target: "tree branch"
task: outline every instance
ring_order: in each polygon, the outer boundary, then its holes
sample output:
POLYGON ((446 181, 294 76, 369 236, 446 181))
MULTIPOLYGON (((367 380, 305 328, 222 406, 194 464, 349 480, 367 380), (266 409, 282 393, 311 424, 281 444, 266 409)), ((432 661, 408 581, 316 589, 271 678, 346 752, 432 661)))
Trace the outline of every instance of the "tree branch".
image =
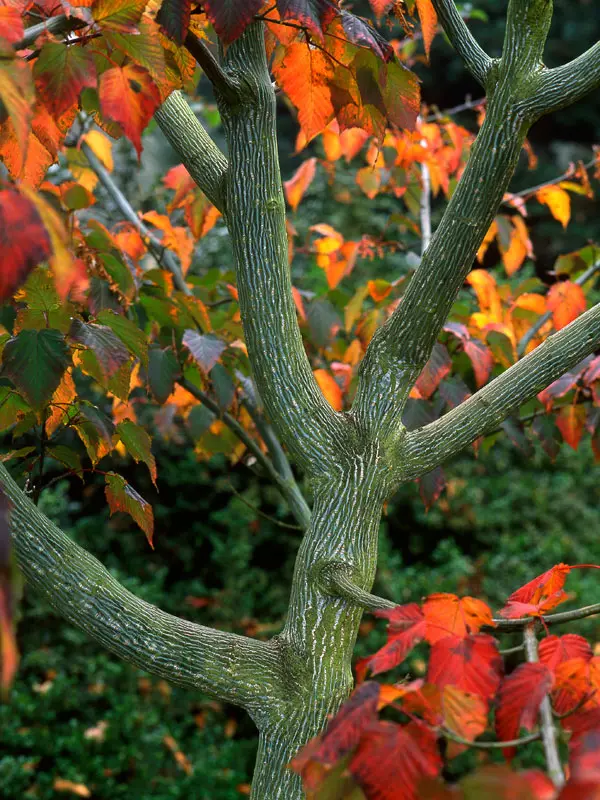
POLYGON ((217 90, 230 102, 236 102, 239 97, 239 87, 223 69, 204 41, 200 39, 189 31, 185 40, 185 46, 198 63, 213 86, 217 90))
POLYGON ((360 588, 352 579, 352 569, 347 563, 336 561, 329 561, 319 566, 317 579, 318 584, 325 593, 335 597, 339 597, 367 610, 394 609, 398 604, 390 600, 376 596, 360 588))
POLYGON ((0 486, 12 503, 10 522, 13 544, 18 563, 28 582, 44 595, 58 613, 122 659, 176 684, 198 689, 212 696, 259 712, 279 684, 279 657, 276 645, 201 626, 166 613, 130 593, 88 552, 73 542, 36 507, 17 486, 4 466, 0 464, 0 486))
POLYGON ((226 158, 197 118, 180 91, 173 91, 154 115, 160 127, 193 179, 209 200, 221 213, 225 214, 225 197, 224 184, 228 166, 226 158))
POLYGON ((173 253, 167 249, 161 242, 140 219, 126 197, 120 190, 110 174, 88 144, 84 140, 81 145, 81 150, 87 158, 90 165, 100 182, 126 219, 133 224, 159 263, 163 264, 168 271, 172 273, 176 287, 186 295, 191 295, 192 293, 185 280, 180 267, 173 253))
POLYGON ((50 18, 45 21, 29 27, 25 29, 24 36, 20 41, 13 44, 14 50, 28 49, 36 40, 40 36, 45 33, 52 34, 56 36, 64 33, 68 33, 83 27, 86 27, 86 23, 75 17, 69 17, 62 14, 50 18))
POLYGON ((473 748, 484 749, 500 749, 518 747, 538 740, 542 738, 540 733, 538 732, 513 740, 490 742, 480 742, 466 739, 460 736, 448 728, 443 727, 439 730, 442 735, 455 742, 473 748))
POLYGON ((343 416, 335 412, 324 397, 312 373, 298 325, 295 305, 292 297, 285 222, 285 205, 280 174, 277 148, 275 96, 265 56, 263 23, 254 23, 228 47, 223 68, 240 83, 242 96, 238 103, 232 103, 217 93, 217 99, 228 143, 229 167, 227 174, 227 221, 235 257, 241 316, 254 379, 272 425, 297 462, 307 470, 325 471, 339 459, 339 446, 351 435, 352 427, 343 416))
MULTIPOLYGON (((557 788, 561 788, 565 784, 565 779, 558 750, 556 734, 549 697, 546 695, 541 703, 539 713, 541 736, 544 748, 549 776, 557 788)), ((537 640, 535 632, 535 623, 531 622, 524 630, 524 641, 526 657, 529 663, 535 663, 539 662, 537 640)))
POLYGON ((560 331, 552 335, 534 350, 468 399, 436 421, 407 434, 401 447, 400 463, 398 468, 403 480, 413 479, 427 472, 452 457, 476 439, 494 428, 513 411, 533 397, 600 346, 600 304, 597 304, 560 331))
POLYGON ((565 65, 545 71, 542 75, 537 94, 534 99, 541 115, 559 110, 576 102, 592 91, 600 86, 600 41, 583 53, 583 54, 565 65))
MULTIPOLYGON (((549 615, 545 615, 538 620, 546 626, 551 626, 589 617, 600 613, 600 603, 568 611, 549 615)), ((495 618, 493 621, 495 626, 485 629, 491 632, 516 632, 526 627, 532 620, 531 616, 523 618, 511 619, 495 618)))
POLYGON ((231 414, 222 410, 208 395, 186 379, 180 379, 179 384, 184 388, 227 425, 253 455, 280 491, 288 503, 293 514, 300 525, 305 529, 310 521, 310 511, 307 505, 299 502, 297 495, 299 491, 295 481, 291 482, 280 475, 270 459, 265 455, 257 443, 231 414))
POLYGON ((486 79, 492 65, 492 60, 476 41, 472 35, 458 10, 453 0, 432 0, 436 12, 440 22, 452 45, 465 64, 467 68, 476 80, 485 88, 486 79))

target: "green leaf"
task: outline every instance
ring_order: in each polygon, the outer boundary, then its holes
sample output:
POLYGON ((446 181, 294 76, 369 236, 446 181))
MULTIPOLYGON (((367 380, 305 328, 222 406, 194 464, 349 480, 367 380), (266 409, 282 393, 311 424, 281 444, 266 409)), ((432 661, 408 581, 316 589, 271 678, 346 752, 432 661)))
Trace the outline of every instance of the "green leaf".
POLYGON ((180 368, 176 356, 171 348, 162 349, 158 348, 152 348, 149 353, 148 376, 149 386, 152 394, 159 404, 164 403, 173 391, 175 382, 180 373, 180 368))
POLYGON ((26 416, 30 409, 29 405, 25 402, 21 396, 12 389, 6 386, 0 387, 0 433, 14 425, 20 419, 26 416))
POLYGON ((100 253, 98 256, 113 284, 110 288, 114 288, 127 298, 130 299, 135 295, 135 284, 130 269, 122 260, 111 253, 100 253))
POLYGON ((63 374, 71 362, 69 349, 61 332, 53 329, 43 329, 41 330, 24 330, 7 342, 4 349, 2 358, 3 374, 10 378, 20 392, 34 409, 40 410, 48 403, 59 384, 63 374))
POLYGON ((121 511, 130 515, 144 532, 151 547, 153 547, 153 538, 154 520, 152 508, 121 475, 111 472, 105 474, 106 485, 105 492, 109 506, 111 515, 117 511, 121 511))
POLYGON ((127 419, 119 423, 116 428, 116 432, 121 440, 127 451, 134 459, 137 463, 141 460, 148 468, 155 487, 157 474, 155 458, 151 451, 151 446, 152 440, 149 434, 143 428, 132 421, 127 419))
POLYGON ((63 445, 58 445, 54 446, 50 446, 47 451, 49 456, 65 466, 70 470, 74 472, 83 480, 81 460, 79 454, 68 447, 63 445))
POLYGON ((42 47, 38 57, 34 62, 33 73, 36 85, 50 111, 57 117, 61 115, 77 101, 80 93, 85 88, 93 88, 96 84, 96 68, 91 50, 80 47, 67 47, 61 42, 54 42, 48 41, 42 47))
POLYGON ((138 357, 143 367, 146 369, 148 365, 148 342, 145 333, 133 322, 125 316, 116 313, 110 310, 105 310, 100 312, 97 316, 98 321, 103 325, 108 326, 127 348, 131 354, 138 357))
POLYGON ((25 457, 33 452, 37 449, 33 446, 29 446, 14 450, 0 455, 0 461, 5 462, 11 459, 17 458, 21 458, 25 457))
POLYGON ((83 345, 91 350, 96 357, 105 380, 110 379, 130 358, 129 352, 122 341, 117 337, 109 327, 92 323, 85 323, 75 318, 72 323, 69 335, 72 340, 83 345))
POLYGON ((191 437, 195 441, 201 437, 208 429, 213 422, 217 418, 215 414, 203 405, 199 404, 191 409, 186 421, 191 437))

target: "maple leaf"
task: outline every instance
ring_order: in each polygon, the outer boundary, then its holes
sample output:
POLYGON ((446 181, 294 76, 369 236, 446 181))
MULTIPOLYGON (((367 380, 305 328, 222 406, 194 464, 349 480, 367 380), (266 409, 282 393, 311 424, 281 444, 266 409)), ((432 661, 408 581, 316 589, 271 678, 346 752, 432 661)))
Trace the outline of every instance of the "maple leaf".
POLYGON ((587 304, 586 298, 582 288, 576 283, 569 281, 564 281, 554 284, 550 289, 547 296, 547 304, 548 310, 552 312, 553 323, 556 330, 564 328, 586 310, 587 304))
POLYGON ((419 16, 427 59, 429 60, 431 44, 437 29, 437 15, 430 0, 416 0, 416 6, 419 16))
POLYGON ((183 44, 189 29, 192 3, 191 0, 163 0, 156 19, 168 36, 174 40, 179 46, 183 44))
POLYGON ((562 590, 567 576, 571 570, 571 566, 561 563, 535 578, 511 594, 504 608, 498 613, 505 618, 517 618, 521 616, 538 616, 550 610, 568 598, 567 594, 562 590))
POLYGON ((322 41, 324 28, 340 13, 337 8, 337 0, 277 0, 277 7, 281 20, 291 22, 298 22, 322 41))
POLYGON ((484 634, 475 634, 464 637, 447 636, 435 642, 432 646, 427 676, 427 680, 442 689, 449 684, 463 690, 478 695, 488 702, 494 697, 502 675, 502 660, 499 654, 497 644, 491 636, 484 634))
POLYGON ((49 41, 44 44, 34 64, 33 73, 37 89, 40 93, 47 107, 54 115, 59 116, 73 106, 78 100, 81 91, 85 88, 96 88, 96 67, 91 51, 82 47, 68 47, 64 44, 49 41))
POLYGON ((558 410, 555 418, 556 424, 560 431, 564 440, 573 450, 577 450, 580 441, 584 430, 586 419, 586 410, 584 406, 571 404, 558 410))
POLYGON ((426 620, 417 604, 413 603, 388 610, 379 610, 374 612, 375 616, 388 619, 388 641, 377 653, 358 662, 356 666, 357 675, 363 677, 368 668, 373 676, 391 669, 401 663, 409 652, 417 643, 425 638, 426 626, 426 620))
MULTIPOLYGON (((553 678, 550 669, 542 663, 527 663, 519 665, 509 676, 505 677, 499 688, 495 721, 496 734, 501 742, 516 739, 520 728, 531 731, 535 725, 540 704, 552 686, 553 678)), ((507 758, 511 758, 515 751, 514 748, 505 748, 504 753, 507 758)))
POLYGON ((564 228, 566 228, 570 219, 571 203, 569 194, 563 189, 558 186, 546 186, 536 192, 535 196, 539 202, 548 206, 554 218, 561 222, 564 228))
POLYGON ((600 656, 589 658, 584 656, 570 659, 559 664, 555 670, 555 691, 553 695, 554 706, 558 714, 562 714, 572 710, 575 706, 587 697, 584 708, 592 708, 600 705, 600 656))
POLYGON ((317 159, 313 157, 304 161, 289 180, 283 183, 286 198, 293 211, 297 210, 299 204, 307 189, 313 181, 315 175, 317 159))
POLYGON ((435 503, 440 496, 446 485, 446 481, 445 474, 442 468, 438 466, 423 475, 418 479, 419 489, 419 494, 425 506, 428 511, 435 503))
POLYGON ((154 518, 152 508, 123 477, 113 472, 106 472, 105 477, 105 493, 109 506, 111 517, 114 512, 121 511, 129 514, 144 532, 149 544, 153 549, 154 518))
POLYGON ((131 140, 140 158, 142 149, 141 136, 143 131, 149 122, 160 102, 160 94, 147 69, 134 64, 128 64, 123 67, 112 67, 101 74, 99 81, 99 91, 102 113, 119 124, 127 137, 131 140))
POLYGON ((287 48, 284 58, 273 70, 276 80, 298 111, 298 121, 308 141, 321 132, 334 116, 329 83, 334 74, 334 66, 328 55, 305 42, 294 42, 287 48))
POLYGON ((437 776, 442 769, 442 761, 437 748, 436 735, 427 727, 414 721, 405 726, 385 721, 379 721, 366 729, 350 762, 348 768, 367 796, 384 800, 417 800, 417 785, 422 778, 437 776))
POLYGON ((474 741, 487 728, 488 703, 478 695, 467 692, 451 685, 446 685, 443 690, 441 698, 441 705, 444 724, 449 730, 470 741, 474 741))
POLYGON ((585 638, 576 634, 568 633, 561 636, 553 635, 548 636, 541 640, 539 644, 539 658, 541 663, 546 665, 550 670, 554 672, 559 664, 574 658, 582 658, 587 661, 592 658, 592 650, 590 645, 585 638))
POLYGON ((485 625, 490 626, 494 625, 490 608, 482 601, 472 597, 458 598, 455 594, 439 593, 428 596, 423 605, 423 613, 427 622, 426 631, 426 639, 431 644, 449 635, 463 637, 479 632, 480 628, 485 625))
POLYGON ((262 7, 264 0, 205 0, 203 6, 218 35, 228 44, 241 35, 247 26, 262 7))
POLYGON ((0 250, 3 260, 0 276, 0 299, 5 300, 10 298, 32 269, 39 263, 47 259, 51 252, 50 239, 36 208, 29 199, 13 189, 2 189, 0 193, 0 250))

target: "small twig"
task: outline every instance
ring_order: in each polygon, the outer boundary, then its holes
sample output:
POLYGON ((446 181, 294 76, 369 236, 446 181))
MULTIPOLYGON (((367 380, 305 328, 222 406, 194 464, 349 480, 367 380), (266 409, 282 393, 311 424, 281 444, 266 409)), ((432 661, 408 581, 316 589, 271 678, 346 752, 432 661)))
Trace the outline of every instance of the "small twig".
MULTIPOLYGON (((522 357, 529 343, 544 325, 547 322, 552 318, 552 311, 547 311, 539 317, 534 324, 523 336, 519 341, 517 347, 517 354, 519 358, 522 357)), ((600 270, 600 259, 592 265, 573 282, 581 287, 600 270)))
POLYGON ((110 174, 88 144, 84 141, 81 145, 81 149, 101 183, 121 212, 136 228, 149 248, 160 263, 164 265, 168 271, 172 273, 176 287, 186 295, 192 295, 191 290, 185 281, 182 272, 173 255, 140 219, 126 197, 120 190, 110 174))
POLYGON ((365 591, 355 584, 351 578, 351 571, 348 565, 340 562, 330 561, 320 567, 318 579, 322 589, 329 594, 349 601, 367 610, 373 611, 385 609, 390 610, 398 606, 394 602, 377 596, 365 591))
POLYGON ((227 480, 230 489, 235 496, 247 507, 260 516, 285 529, 298 530, 304 530, 302 526, 286 523, 281 521, 272 516, 265 513, 244 498, 242 494, 236 490, 231 481, 227 480))
POLYGON ((556 713, 553 708, 552 710, 553 716, 556 720, 562 720, 567 718, 575 713, 583 707, 596 693, 595 690, 591 692, 584 695, 576 704, 573 708, 561 714, 556 713))
POLYGON ((19 41, 13 44, 13 49, 18 50, 27 49, 35 42, 38 37, 44 33, 49 33, 54 35, 58 35, 76 30, 86 26, 85 22, 75 17, 71 17, 61 14, 29 27, 24 32, 23 38, 19 41))
POLYGON ((499 749, 516 747, 536 741, 542 738, 540 731, 517 739, 498 742, 485 742, 471 741, 460 736, 449 729, 445 727, 440 729, 441 734, 456 743, 466 745, 470 747, 482 749, 499 749))
POLYGON ((473 110, 481 106, 485 105, 487 101, 487 97, 480 97, 473 101, 468 95, 467 98, 463 103, 451 108, 436 111, 424 118, 424 122, 431 122, 438 121, 442 119, 467 110, 473 110))
POLYGON ((550 626, 585 618, 600 613, 600 602, 589 606, 576 609, 572 611, 563 612, 537 618, 528 617, 515 619, 493 618, 494 627, 486 627, 486 631, 507 632, 514 632, 524 628, 533 622, 550 626))
MULTIPOLYGON (((552 715, 552 710, 549 698, 546 694, 541 703, 539 713, 541 738, 543 742, 549 777, 557 788, 561 788, 566 783, 559 755, 555 728, 552 715)), ((534 622, 530 622, 524 629, 524 643, 527 661, 531 663, 539 662, 537 641, 534 622)))
POLYGON ((520 644, 516 646, 509 648, 499 650, 500 655, 507 655, 522 651, 524 648, 524 644, 520 644))
POLYGON ((184 44, 187 49, 198 63, 214 87, 228 102, 237 102, 240 95, 240 91, 239 87, 223 69, 204 41, 200 39, 190 32, 188 32, 184 44))

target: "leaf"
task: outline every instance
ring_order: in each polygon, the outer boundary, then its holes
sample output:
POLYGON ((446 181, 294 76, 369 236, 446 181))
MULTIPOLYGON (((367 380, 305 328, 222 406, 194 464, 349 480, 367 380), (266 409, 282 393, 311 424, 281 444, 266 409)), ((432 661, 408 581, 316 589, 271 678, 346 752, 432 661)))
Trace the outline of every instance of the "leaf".
POLYGON ((590 644, 584 637, 571 633, 560 636, 554 635, 550 635, 541 640, 539 644, 539 658, 540 662, 548 667, 551 671, 555 671, 558 665, 573 658, 582 658, 589 661, 592 657, 592 650, 590 644))
POLYGON ((101 28, 124 33, 137 33, 137 25, 140 21, 146 5, 146 0, 94 0, 92 7, 92 15, 101 28))
POLYGON ((586 418, 586 411, 583 405, 571 405, 558 409, 555 419, 557 426, 564 440, 573 450, 577 450, 580 441, 584 430, 586 418))
POLYGON ((339 386, 331 374, 326 369, 316 369, 313 373, 316 380, 324 396, 330 405, 337 411, 341 411, 343 407, 343 403, 342 392, 339 386))
POLYGON ((380 59, 385 62, 389 61, 395 55, 392 47, 387 40, 382 37, 375 28, 362 18, 343 10, 342 9, 341 16, 343 29, 349 42, 364 48, 368 48, 376 56, 380 59))
POLYGON ((398 606, 391 610, 374 611, 375 616, 388 619, 388 636, 387 643, 377 653, 358 662, 356 666, 357 676, 364 676, 367 670, 373 675, 389 670, 401 663, 416 644, 425 638, 426 630, 426 620, 417 604, 413 603, 403 606, 398 606))
POLYGON ((144 368, 148 368, 148 341, 144 331, 139 328, 136 324, 122 314, 119 314, 112 310, 102 310, 97 315, 97 319, 101 324, 106 326, 113 331, 113 332, 129 351, 133 355, 140 359, 141 364, 144 368))
POLYGON ((241 35, 244 30, 263 5, 263 0, 206 0, 203 5, 210 20, 219 36, 227 44, 241 35))
POLYGON ((99 85, 100 106, 103 114, 120 125, 126 136, 134 143, 139 159, 142 149, 141 136, 160 102, 160 94, 147 69, 134 64, 128 64, 123 67, 114 67, 107 70, 100 76, 99 85))
POLYGON ((420 496, 425 506, 428 511, 435 503, 446 486, 446 481, 445 474, 442 468, 439 466, 421 476, 418 480, 420 496))
POLYGON ((502 676, 502 659, 498 651, 497 643, 491 636, 481 633, 464 637, 448 636, 438 640, 432 645, 427 676, 427 681, 436 685, 441 691, 446 686, 451 685, 463 690, 477 695, 488 701, 494 697, 502 676))
POLYGON ((472 597, 458 598, 455 594, 438 593, 427 596, 422 609, 427 623, 426 630, 426 639, 431 644, 449 635, 464 637, 478 632, 483 625, 494 626, 490 608, 482 601, 472 597))
POLYGON ((12 189, 2 189, 0 193, 0 250, 2 254, 2 268, 0 272, 0 301, 10 298, 32 269, 39 263, 47 259, 51 253, 50 239, 36 208, 26 197, 12 189))
POLYGON ((152 348, 149 352, 148 379, 151 392, 158 403, 163 404, 172 393, 174 388, 175 382, 181 371, 176 356, 171 348, 159 349, 161 348, 152 348))
POLYGON ((308 141, 321 132, 334 116, 334 111, 331 101, 331 95, 328 83, 334 74, 333 64, 330 58, 320 50, 311 48, 308 43, 294 42, 287 48, 285 56, 279 65, 275 66, 273 71, 276 80, 298 111, 298 121, 308 141))
POLYGON ((70 354, 62 332, 52 329, 24 330, 7 342, 2 355, 2 372, 11 379, 16 387, 34 409, 39 410, 46 405, 59 385, 62 376, 70 362, 70 354))
POLYGON ((322 39, 322 33, 323 29, 334 17, 338 13, 334 3, 329 0, 278 0, 277 5, 280 16, 283 21, 290 21, 299 23, 313 33, 318 39, 322 39))
POLYGON ((119 423, 116 427, 116 432, 129 454, 133 457, 136 462, 142 461, 148 468, 154 485, 156 486, 156 479, 157 475, 156 462, 151 450, 152 439, 145 429, 128 419, 119 423))
POLYGON ((0 386, 0 433, 11 427, 31 411, 30 407, 20 395, 11 388, 4 386, 0 386))
POLYGON ((179 45, 183 45, 189 28, 192 4, 190 0, 163 0, 156 18, 157 22, 161 25, 168 37, 172 39, 179 45))
POLYGON ((200 334, 188 328, 184 333, 182 340, 183 345, 187 347, 194 359, 205 373, 208 373, 218 361, 221 355, 227 346, 227 343, 213 335, 209 334, 200 334))
MULTIPOLYGON (((507 741, 517 738, 520 728, 531 731, 536 723, 537 716, 541 702, 548 693, 552 684, 552 674, 548 667, 541 663, 527 663, 519 665, 509 676, 505 677, 499 688, 497 706, 495 717, 495 730, 500 741, 507 741)), ((516 748, 508 748, 503 751, 507 758, 512 758, 516 748)))
POLYGON ((570 195, 563 189, 555 185, 553 186, 546 186, 537 191, 535 195, 538 201, 548 206, 554 218, 557 219, 566 228, 570 219, 571 207, 570 195))
POLYGON ((13 7, 5 5, 0 7, 0 38, 4 39, 12 45, 20 42, 24 34, 24 24, 21 9, 16 5, 13 7))
POLYGON ((85 784, 81 783, 78 783, 58 777, 54 779, 53 788, 56 792, 66 792, 75 795, 79 797, 88 798, 92 797, 92 794, 85 784))
POLYGON ((379 684, 372 682, 365 682, 359 686, 342 706, 337 714, 330 722, 324 733, 310 741, 291 762, 292 769, 302 775, 307 790, 317 788, 324 775, 323 771, 311 769, 315 764, 331 766, 354 749, 357 745, 365 728, 376 720, 377 705, 379 696, 379 684))
POLYGON ((429 399, 441 382, 449 373, 452 366, 452 362, 445 346, 437 342, 433 348, 431 355, 423 370, 419 376, 415 385, 421 397, 425 399, 429 399))
POLYGON ((72 425, 84 444, 89 457, 94 465, 113 449, 112 436, 114 432, 114 426, 111 420, 98 409, 89 403, 81 402, 79 408, 79 413, 72 425))
POLYGON ((567 372, 562 376, 537 395, 538 400, 543 403, 547 411, 551 410, 554 400, 563 396, 576 386, 579 379, 579 375, 573 372, 567 372))
POLYGON ((527 615, 538 616, 550 610, 568 598, 567 594, 563 590, 564 582, 572 567, 568 565, 562 563, 554 566, 511 594, 504 608, 498 613, 505 618, 516 618, 527 615))
POLYGON ((379 721, 365 731, 349 764, 349 770, 369 798, 379 798, 389 800, 414 800, 417 796, 417 785, 422 778, 437 776, 442 769, 442 761, 437 747, 436 734, 421 724, 412 722, 403 727, 392 722, 379 721))
POLYGON ((313 157, 304 161, 289 180, 283 183, 284 188, 287 201, 293 211, 297 210, 298 206, 308 187, 313 181, 315 174, 317 159, 313 157))
POLYGON ((510 276, 520 268, 526 257, 533 258, 533 251, 527 228, 523 219, 519 214, 510 218, 511 228, 509 246, 505 247, 502 242, 502 238, 500 238, 500 248, 506 272, 510 276))
POLYGON ((78 101, 81 91, 86 88, 96 88, 96 67, 91 50, 82 47, 72 46, 67 46, 63 43, 48 41, 43 46, 38 57, 34 63, 33 74, 37 88, 51 113, 56 116, 60 116, 74 105, 78 101))
POLYGON ((416 0, 416 5, 419 16, 427 59, 429 60, 431 44, 437 29, 437 15, 430 0, 416 0))
POLYGON ((77 453, 69 447, 62 445, 54 445, 47 448, 48 455, 63 465, 68 469, 82 477, 82 467, 79 454, 77 453))
POLYGON ((106 382, 115 375, 120 368, 130 360, 129 352, 123 343, 108 326, 91 323, 85 323, 76 318, 72 322, 69 337, 74 341, 90 349, 96 357, 104 378, 106 382))
POLYGON ((14 135, 20 149, 19 163, 15 165, 17 174, 20 170, 24 160, 23 155, 25 151, 30 130, 32 117, 32 106, 34 99, 33 86, 29 67, 22 60, 17 58, 13 48, 5 41, 0 41, 0 103, 9 117, 13 127, 14 135))
POLYGON ((111 515, 117 511, 121 511, 130 515, 133 519, 144 532, 151 547, 153 547, 153 538, 154 520, 152 508, 123 477, 113 472, 106 472, 105 477, 106 484, 105 491, 111 515))
POLYGON ((451 685, 445 685, 442 694, 442 710, 444 724, 453 732, 470 741, 474 741, 487 727, 488 704, 478 695, 467 692, 451 685))
POLYGON ((547 304, 548 310, 552 312, 553 324, 557 331, 565 327, 586 310, 587 305, 585 295, 582 288, 577 284, 570 281, 564 281, 554 284, 550 289, 547 296, 547 304))

